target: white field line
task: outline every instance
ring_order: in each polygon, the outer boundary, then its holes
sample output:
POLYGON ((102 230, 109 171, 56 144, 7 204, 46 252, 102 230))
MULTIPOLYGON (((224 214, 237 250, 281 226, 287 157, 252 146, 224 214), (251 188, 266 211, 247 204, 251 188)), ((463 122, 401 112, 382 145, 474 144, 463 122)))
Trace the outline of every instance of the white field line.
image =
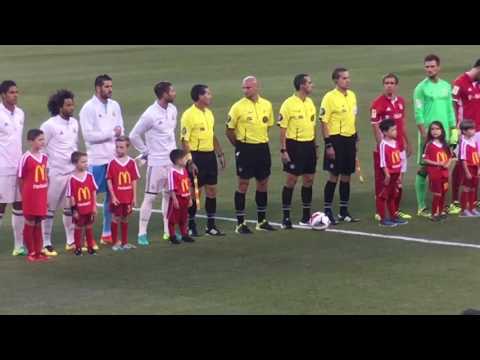
MULTIPOLYGON (((480 244, 476 244, 433 240, 421 238, 411 237, 396 235, 390 235, 357 231, 328 228, 324 231, 328 232, 360 236, 376 238, 400 240, 402 241, 423 243, 427 244, 436 245, 471 248, 480 249, 480 244)), ((224 217, 216 216, 216 219, 219 220, 233 222, 237 222, 237 219, 224 217)), ((296 229, 310 230, 309 227, 297 225, 292 225, 296 229)), ((281 223, 269 222, 272 226, 281 227, 281 223)), ((161 214, 162 210, 152 209, 152 212, 161 214)), ((206 215, 199 214, 195 215, 200 218, 207 218, 206 215)), ((251 223, 256 223, 256 220, 246 220, 246 222, 251 223)), ((103 207, 103 204, 96 203, 98 207, 103 207)), ((137 208, 132 209, 137 212, 141 209, 137 208)))

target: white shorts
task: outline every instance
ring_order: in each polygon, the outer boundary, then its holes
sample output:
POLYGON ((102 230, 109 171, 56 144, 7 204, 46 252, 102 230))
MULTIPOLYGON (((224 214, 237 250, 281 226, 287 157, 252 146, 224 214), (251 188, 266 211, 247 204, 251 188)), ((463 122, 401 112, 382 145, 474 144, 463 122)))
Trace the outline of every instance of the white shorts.
POLYGON ((400 153, 400 157, 402 162, 401 173, 405 173, 407 172, 408 162, 407 155, 405 150, 401 152, 400 153))
POLYGON ((61 174, 56 174, 49 177, 48 198, 48 208, 49 212, 54 212, 60 207, 63 209, 68 206, 66 196, 66 192, 69 179, 70 181, 71 174, 59 175, 61 174))
POLYGON ((168 186, 168 175, 172 165, 167 165, 165 166, 148 166, 146 176, 145 193, 154 194, 154 195, 158 194, 167 190, 168 186))
POLYGON ((11 204, 15 202, 21 202, 21 196, 20 189, 18 185, 17 175, 0 175, 0 204, 11 204))

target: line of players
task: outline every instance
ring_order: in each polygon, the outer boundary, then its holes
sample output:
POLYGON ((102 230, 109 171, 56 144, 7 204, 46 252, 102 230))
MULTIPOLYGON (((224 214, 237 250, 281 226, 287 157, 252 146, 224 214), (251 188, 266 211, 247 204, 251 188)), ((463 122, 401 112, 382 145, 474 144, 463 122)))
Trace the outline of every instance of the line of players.
MULTIPOLYGON (((259 84, 254 76, 243 79, 242 88, 245 97, 233 105, 228 114, 226 135, 235 149, 238 188, 233 197, 238 221, 235 231, 242 234, 252 233, 245 222, 245 195, 252 177, 256 178, 257 230, 275 230, 266 219, 268 182, 271 166, 268 130, 274 123, 272 103, 259 96, 259 84)), ((348 69, 336 68, 331 76, 336 86, 323 97, 319 115, 325 148, 324 169, 330 173, 324 190, 325 212, 333 225, 341 221, 359 221, 349 214, 350 177, 355 171, 359 140, 356 128, 357 103, 355 94, 351 90, 348 69), (340 212, 337 218, 333 215, 332 201, 338 181, 340 196, 340 212)), ((415 117, 419 132, 419 169, 415 185, 420 215, 429 216, 424 202, 427 169, 421 160, 430 125, 436 120, 441 121, 447 143, 454 145, 458 137, 457 128, 464 119, 473 119, 477 136, 480 129, 479 111, 480 95, 480 61, 455 81, 453 91, 447 82, 439 79, 440 59, 433 54, 425 58, 426 79, 415 88, 415 117)), ((310 213, 313 183, 317 160, 316 109, 310 96, 313 90, 312 79, 305 73, 294 78, 295 93, 282 104, 278 121, 281 133, 281 157, 287 177, 282 193, 283 229, 291 229, 290 208, 294 188, 301 175, 303 182, 301 191, 303 208, 302 224, 307 224, 310 213)), ((156 195, 162 194, 165 236, 169 240, 167 210, 169 205, 168 176, 171 166, 170 154, 176 147, 177 110, 173 103, 177 93, 170 82, 159 82, 154 89, 157 99, 142 115, 130 134, 131 141, 147 164, 145 197, 140 212, 138 244, 148 246, 147 228, 156 195)), ((49 99, 48 107, 53 117, 42 125, 49 162, 48 216, 43 222, 43 254, 56 256, 51 240, 53 217, 59 206, 64 208, 63 218, 68 250, 76 249, 72 209, 65 201, 69 180, 74 169, 70 156, 77 151, 79 124, 73 117, 74 95, 66 90, 60 90, 49 99)), ((112 79, 106 74, 95 79, 95 94, 80 110, 80 122, 87 149, 89 168, 98 186, 98 192, 105 192, 102 244, 112 243, 111 196, 108 190, 107 169, 115 150, 115 140, 124 134, 123 119, 119 104, 112 99, 112 79)), ((190 154, 188 168, 206 194, 205 204, 208 220, 205 234, 216 236, 224 235, 215 225, 218 162, 225 169, 224 154, 214 134, 214 117, 209 108, 213 97, 207 85, 195 85, 190 93, 194 104, 181 116, 181 147, 190 154)), ((23 216, 16 173, 21 153, 21 138, 24 122, 24 112, 16 106, 18 91, 13 81, 6 81, 1 84, 0 128, 0 223, 7 203, 13 203, 12 220, 15 242, 14 256, 23 254, 23 216)), ((383 136, 393 129, 380 128, 382 121, 390 118, 395 121, 402 173, 406 170, 406 160, 413 150, 406 134, 405 103, 397 94, 398 77, 393 73, 383 77, 384 93, 373 102, 371 112, 372 124, 379 147, 374 153, 376 176, 376 197, 389 202, 384 195, 387 175, 385 158, 379 150, 389 146, 383 136)), ((411 216, 399 211, 402 175, 398 175, 394 196, 396 212, 388 219, 381 201, 377 201, 377 212, 382 225, 395 226, 411 216)), ((457 164, 452 177, 453 191, 449 213, 458 213, 459 186, 467 171, 457 164)), ((193 202, 189 209, 189 235, 198 236, 195 218, 197 203, 193 202)), ((91 248, 99 248, 94 241, 91 248)))

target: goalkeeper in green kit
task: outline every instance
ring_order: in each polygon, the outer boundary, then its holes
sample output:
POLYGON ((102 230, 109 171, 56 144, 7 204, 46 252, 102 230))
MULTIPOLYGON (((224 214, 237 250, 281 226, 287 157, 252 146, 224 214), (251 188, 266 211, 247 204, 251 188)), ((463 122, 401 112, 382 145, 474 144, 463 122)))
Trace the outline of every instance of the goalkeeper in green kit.
MULTIPOLYGON (((422 156, 429 126, 434 121, 438 121, 442 123, 446 134, 446 140, 451 146, 455 146, 458 142, 458 135, 452 98, 452 89, 449 83, 439 78, 440 66, 440 60, 438 56, 434 55, 428 55, 424 61, 425 69, 427 77, 416 86, 414 93, 414 102, 416 123, 419 131, 418 141, 417 164, 420 166, 416 176, 415 186, 419 216, 430 217, 431 214, 427 211, 425 200, 427 185, 427 176, 426 171, 422 163, 422 156)), ((451 204, 448 209, 449 214, 457 214, 462 210, 454 204, 451 204)))

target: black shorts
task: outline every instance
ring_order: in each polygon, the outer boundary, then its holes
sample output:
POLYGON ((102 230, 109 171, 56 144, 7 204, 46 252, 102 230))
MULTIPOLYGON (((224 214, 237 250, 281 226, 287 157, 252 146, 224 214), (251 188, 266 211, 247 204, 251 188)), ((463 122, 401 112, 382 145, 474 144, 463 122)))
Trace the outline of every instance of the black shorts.
POLYGON ((335 159, 333 160, 327 159, 326 152, 325 150, 323 169, 331 173, 336 176, 341 175, 350 175, 355 172, 356 152, 356 136, 354 135, 349 137, 338 135, 331 135, 330 139, 333 145, 335 152, 335 159))
POLYGON ((216 155, 214 151, 209 152, 205 152, 191 151, 192 160, 198 169, 198 183, 199 187, 206 185, 216 185, 218 181, 218 170, 217 159, 216 155))
POLYGON ((270 176, 271 172, 271 156, 268 143, 256 144, 248 144, 237 141, 235 152, 237 176, 243 179, 249 179, 254 177, 259 181, 264 180, 270 176))
POLYGON ((283 165, 283 171, 293 175, 298 176, 305 174, 313 174, 316 172, 317 158, 316 154, 315 141, 301 142, 290 139, 286 139, 286 149, 290 158, 291 162, 283 165))

